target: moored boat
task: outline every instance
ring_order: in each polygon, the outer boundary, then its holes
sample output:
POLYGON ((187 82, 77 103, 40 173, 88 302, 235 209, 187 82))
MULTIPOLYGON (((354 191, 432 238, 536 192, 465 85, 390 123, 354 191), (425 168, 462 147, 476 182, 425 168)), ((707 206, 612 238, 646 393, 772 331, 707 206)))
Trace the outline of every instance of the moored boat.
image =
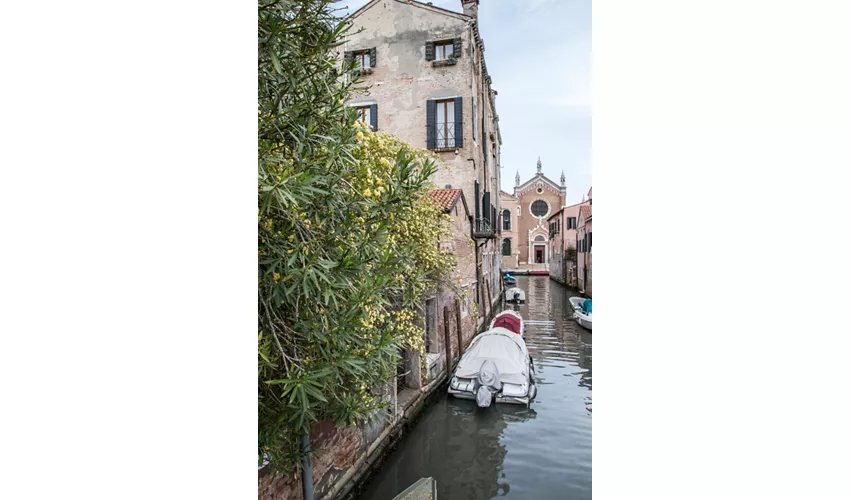
POLYGON ((584 306, 585 300, 590 300, 579 297, 570 297, 569 302, 574 310, 573 317, 580 326, 592 331, 592 308, 589 313, 585 311, 584 306))
POLYGON ((495 327, 475 337, 460 360, 450 380, 448 392, 457 398, 475 400, 479 407, 488 407, 492 402, 501 403, 530 405, 538 392, 534 379, 534 365, 522 336, 511 330, 501 327, 495 327))
POLYGON ((521 288, 517 287, 510 287, 505 292, 505 301, 509 303, 518 303, 520 304, 525 302, 525 292, 521 288))
POLYGON ((499 327, 507 329, 517 334, 523 335, 526 331, 525 325, 521 315, 513 311, 505 310, 495 316, 490 325, 489 330, 499 327))

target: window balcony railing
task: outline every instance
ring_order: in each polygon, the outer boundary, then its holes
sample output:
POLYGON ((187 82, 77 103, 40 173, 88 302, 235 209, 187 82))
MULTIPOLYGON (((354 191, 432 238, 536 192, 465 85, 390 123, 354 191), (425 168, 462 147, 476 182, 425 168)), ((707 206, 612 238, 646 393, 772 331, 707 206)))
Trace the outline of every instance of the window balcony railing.
POLYGON ((456 147, 455 134, 455 122, 451 121, 452 122, 438 122, 436 128, 436 148, 451 148, 456 147))
MULTIPOLYGON (((496 213, 495 208, 491 204, 489 208, 490 217, 480 217, 475 220, 473 235, 477 238, 494 238, 497 234, 501 234, 501 226, 500 221, 496 219, 496 213)), ((487 209, 485 207, 485 214, 487 209)))
POLYGON ((488 219, 482 217, 475 220, 474 231, 474 236, 477 238, 492 238, 495 236, 494 229, 491 223, 488 219))

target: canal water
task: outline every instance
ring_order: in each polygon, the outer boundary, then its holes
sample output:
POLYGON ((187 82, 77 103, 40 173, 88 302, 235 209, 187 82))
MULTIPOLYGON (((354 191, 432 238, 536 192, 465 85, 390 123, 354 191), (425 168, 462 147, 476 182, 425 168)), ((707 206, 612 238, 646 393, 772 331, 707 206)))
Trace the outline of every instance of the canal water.
POLYGON ((438 500, 477 500, 504 497, 523 499, 589 500, 591 496, 591 417, 592 413, 591 370, 591 334, 575 323, 567 297, 579 295, 545 276, 519 276, 517 285, 526 291, 526 303, 518 307, 528 329, 526 342, 534 361, 539 393, 530 408, 516 405, 496 405, 483 409, 477 408, 474 401, 461 400, 450 397, 444 392, 421 413, 418 420, 371 478, 359 498, 363 500, 389 500, 422 477, 433 477, 437 483, 438 500))

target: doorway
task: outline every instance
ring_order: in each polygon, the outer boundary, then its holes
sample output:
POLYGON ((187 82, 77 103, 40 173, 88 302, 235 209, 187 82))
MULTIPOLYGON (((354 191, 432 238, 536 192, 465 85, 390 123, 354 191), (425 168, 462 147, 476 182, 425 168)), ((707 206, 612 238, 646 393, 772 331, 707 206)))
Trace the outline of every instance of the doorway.
POLYGON ((534 252, 535 260, 533 261, 537 264, 543 264, 545 259, 545 247, 539 245, 535 245, 534 252))

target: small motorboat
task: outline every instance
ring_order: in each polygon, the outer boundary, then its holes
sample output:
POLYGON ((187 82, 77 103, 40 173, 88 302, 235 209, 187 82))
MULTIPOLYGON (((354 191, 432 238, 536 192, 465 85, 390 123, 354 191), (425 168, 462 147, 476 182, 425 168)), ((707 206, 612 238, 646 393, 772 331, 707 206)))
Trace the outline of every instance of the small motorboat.
POLYGON ((530 405, 538 392, 534 379, 534 365, 523 338, 515 332, 506 328, 496 327, 482 333, 474 338, 460 360, 451 378, 448 391, 454 397, 476 401, 478 407, 489 407, 492 402, 501 403, 530 405))
POLYGON ((525 293, 521 288, 517 287, 510 287, 505 292, 505 301, 509 303, 525 303, 525 293))
POLYGON ((507 329, 524 337, 524 334, 527 330, 521 315, 513 311, 506 310, 496 315, 496 316, 492 321, 489 328, 491 330, 498 327, 507 329))
POLYGON ((586 313, 583 308, 585 299, 578 297, 570 297, 569 301, 574 310, 573 317, 580 326, 592 331, 592 310, 590 313, 586 313))

